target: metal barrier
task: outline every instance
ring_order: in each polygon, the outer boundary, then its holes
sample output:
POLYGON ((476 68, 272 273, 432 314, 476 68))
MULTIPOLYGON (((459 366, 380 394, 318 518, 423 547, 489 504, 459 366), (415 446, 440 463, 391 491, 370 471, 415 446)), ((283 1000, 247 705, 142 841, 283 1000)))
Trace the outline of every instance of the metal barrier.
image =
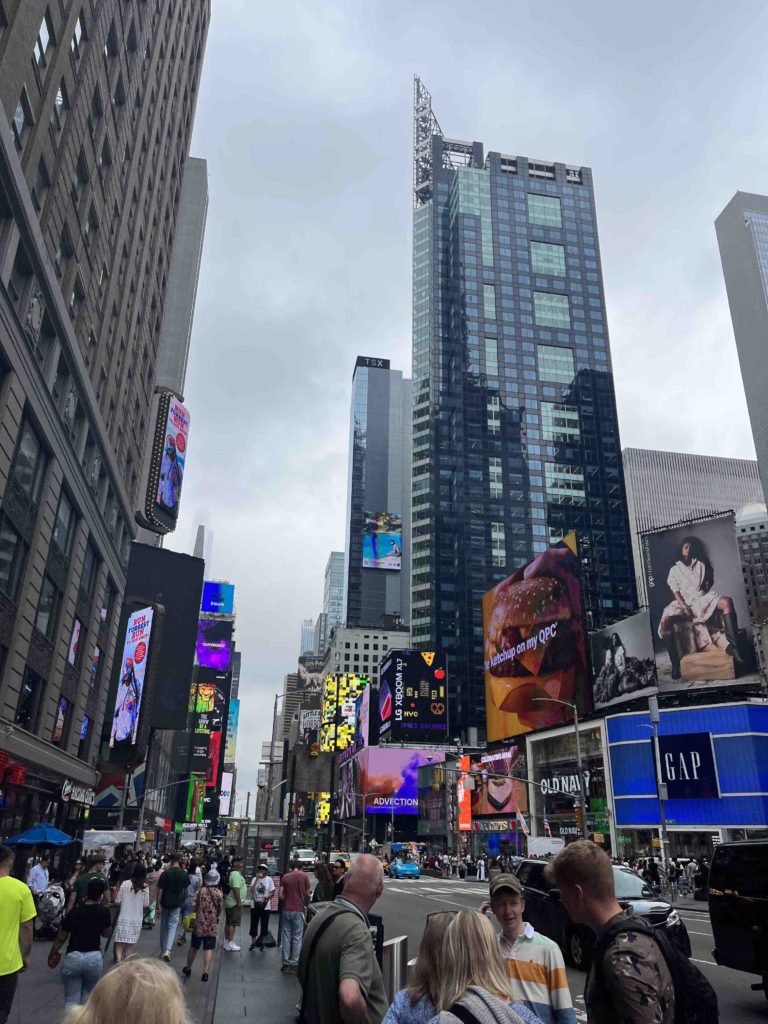
POLYGON ((407 968, 408 962, 408 938, 405 934, 385 941, 383 947, 382 971, 386 994, 391 1003, 398 992, 407 985, 408 974, 407 968))

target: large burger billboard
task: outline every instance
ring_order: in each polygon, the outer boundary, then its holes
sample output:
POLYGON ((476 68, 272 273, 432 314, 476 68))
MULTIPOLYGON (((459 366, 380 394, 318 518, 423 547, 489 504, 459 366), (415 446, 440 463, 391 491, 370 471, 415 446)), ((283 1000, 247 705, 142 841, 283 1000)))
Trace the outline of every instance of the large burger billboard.
POLYGON ((569 534, 564 540, 548 549, 483 596, 484 661, 487 735, 488 742, 494 742, 571 720, 572 712, 560 702, 575 701, 581 710, 589 709, 588 666, 575 534, 569 534))

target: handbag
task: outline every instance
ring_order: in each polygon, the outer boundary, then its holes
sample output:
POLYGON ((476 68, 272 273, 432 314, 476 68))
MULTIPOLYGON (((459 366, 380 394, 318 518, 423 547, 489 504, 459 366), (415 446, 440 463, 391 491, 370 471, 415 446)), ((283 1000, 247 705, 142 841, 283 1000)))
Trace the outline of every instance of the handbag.
POLYGON ((186 915, 182 919, 182 924, 185 932, 191 933, 193 931, 194 925, 196 918, 196 913, 193 911, 186 915))

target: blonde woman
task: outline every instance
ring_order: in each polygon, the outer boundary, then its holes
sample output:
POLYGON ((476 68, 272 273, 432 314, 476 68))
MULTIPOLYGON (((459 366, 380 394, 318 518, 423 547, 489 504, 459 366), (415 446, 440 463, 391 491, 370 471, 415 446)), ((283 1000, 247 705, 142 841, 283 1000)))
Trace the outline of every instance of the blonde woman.
POLYGON ((442 943, 448 926, 455 916, 456 911, 429 913, 419 948, 417 958, 408 987, 398 992, 392 1005, 383 1020, 382 1024, 426 1024, 436 1016, 439 997, 439 962, 442 943))
POLYGON ((180 983, 174 971, 161 961, 147 958, 132 958, 119 964, 98 982, 85 1005, 72 1009, 66 1017, 64 1024, 193 1024, 187 1011, 180 983))
POLYGON ((461 910, 453 919, 446 930, 442 944, 439 965, 439 1024, 538 1024, 543 1023, 525 1004, 511 1001, 511 992, 495 931, 490 921, 477 911, 461 910))

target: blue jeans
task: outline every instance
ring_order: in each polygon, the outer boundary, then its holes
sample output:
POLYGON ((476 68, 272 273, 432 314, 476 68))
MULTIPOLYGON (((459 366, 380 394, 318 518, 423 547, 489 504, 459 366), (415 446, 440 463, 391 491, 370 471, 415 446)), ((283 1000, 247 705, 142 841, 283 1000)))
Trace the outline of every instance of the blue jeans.
POLYGON ((65 996, 65 1008, 84 1004, 90 993, 101 977, 103 970, 103 959, 100 951, 86 952, 70 952, 65 955, 62 962, 61 973, 65 996))
POLYGON ((171 951, 176 935, 181 913, 181 907, 171 909, 161 908, 161 925, 160 944, 161 952, 171 951))
POLYGON ((299 961, 304 929, 304 918, 302 912, 289 912, 283 911, 282 918, 282 962, 284 966, 297 967, 299 961))

